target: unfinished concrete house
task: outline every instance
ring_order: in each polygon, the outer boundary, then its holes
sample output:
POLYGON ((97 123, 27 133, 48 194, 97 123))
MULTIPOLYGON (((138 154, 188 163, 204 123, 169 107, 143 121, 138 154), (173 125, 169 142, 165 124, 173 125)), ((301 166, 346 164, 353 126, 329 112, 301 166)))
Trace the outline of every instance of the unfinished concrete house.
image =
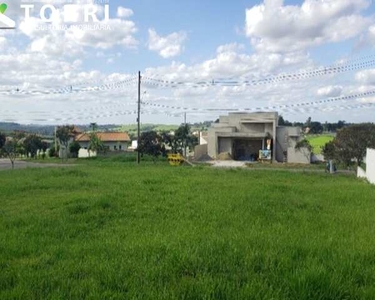
POLYGON ((279 117, 277 112, 261 112, 257 113, 231 113, 227 116, 221 116, 218 123, 214 123, 208 132, 208 155, 216 160, 221 153, 229 153, 234 160, 245 161, 258 161, 261 151, 270 151, 270 160, 279 162, 298 163, 310 163, 311 159, 311 154, 306 149, 296 150, 295 145, 303 138, 301 128, 297 127, 286 127, 278 126, 278 121, 279 117))

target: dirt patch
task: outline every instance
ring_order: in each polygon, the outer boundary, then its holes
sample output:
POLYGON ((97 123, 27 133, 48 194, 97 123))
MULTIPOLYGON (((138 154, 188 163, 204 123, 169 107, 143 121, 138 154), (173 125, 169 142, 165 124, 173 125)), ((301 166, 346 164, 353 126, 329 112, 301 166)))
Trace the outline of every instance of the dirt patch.
POLYGON ((224 153, 220 153, 218 156, 218 160, 223 161, 232 161, 233 159, 230 153, 226 152, 222 152, 224 153))
POLYGON ((195 161, 200 162, 206 162, 214 160, 207 154, 205 154, 203 155, 198 159, 195 161))
MULTIPOLYGON (((37 163, 22 161, 15 161, 15 165, 14 168, 17 169, 36 168, 48 168, 53 167, 58 168, 56 167, 62 168, 75 166, 76 165, 68 164, 63 164, 43 163, 37 163)), ((0 171, 5 170, 9 170, 13 168, 9 159, 0 159, 0 171)))

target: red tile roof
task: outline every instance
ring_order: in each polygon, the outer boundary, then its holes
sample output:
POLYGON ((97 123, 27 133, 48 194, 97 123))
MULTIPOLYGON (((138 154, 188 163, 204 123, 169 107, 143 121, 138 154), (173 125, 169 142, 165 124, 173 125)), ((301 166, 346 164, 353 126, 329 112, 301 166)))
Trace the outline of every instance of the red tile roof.
MULTIPOLYGON (((129 136, 127 133, 121 132, 97 132, 96 134, 102 142, 129 142, 130 140, 129 136)), ((76 135, 75 140, 79 142, 86 142, 90 141, 90 134, 86 133, 82 133, 84 134, 80 134, 76 135)))

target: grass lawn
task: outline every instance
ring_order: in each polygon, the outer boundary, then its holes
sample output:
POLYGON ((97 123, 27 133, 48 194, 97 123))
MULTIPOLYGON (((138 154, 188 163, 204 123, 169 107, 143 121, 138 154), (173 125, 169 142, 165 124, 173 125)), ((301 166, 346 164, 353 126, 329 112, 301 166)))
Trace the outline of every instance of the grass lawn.
POLYGON ((251 163, 247 164, 248 167, 252 169, 267 169, 286 170, 290 170, 311 171, 324 171, 326 167, 324 163, 314 164, 308 164, 310 165, 305 164, 285 163, 267 163, 269 162, 264 163, 260 163, 256 162, 258 163, 251 163))
POLYGON ((91 161, 69 169, 31 169, 0 172, 0 299, 259 299, 375 299, 375 187, 349 176, 333 176, 322 174, 281 171, 222 170, 205 167, 187 168, 174 168, 162 163, 146 163, 138 167, 131 163, 91 161))
POLYGON ((317 136, 308 136, 307 139, 313 147, 313 152, 316 154, 321 154, 322 150, 322 147, 326 146, 324 145, 326 144, 334 139, 334 136, 332 135, 319 135, 317 136))

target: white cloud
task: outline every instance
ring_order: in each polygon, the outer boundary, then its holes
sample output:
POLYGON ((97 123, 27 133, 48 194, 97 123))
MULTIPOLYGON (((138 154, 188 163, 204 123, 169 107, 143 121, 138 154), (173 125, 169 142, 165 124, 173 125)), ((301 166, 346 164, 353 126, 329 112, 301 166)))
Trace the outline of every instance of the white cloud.
POLYGON ((126 20, 116 19, 111 19, 106 22, 98 22, 99 26, 102 25, 105 27, 108 26, 109 30, 87 30, 75 27, 69 28, 65 33, 65 37, 72 41, 76 42, 79 45, 96 48, 105 49, 109 49, 117 45, 122 46, 125 48, 132 49, 137 48, 138 42, 133 35, 137 32, 137 29, 134 22, 126 20))
POLYGON ((4 37, 0 36, 0 49, 1 51, 4 47, 5 48, 7 41, 8 40, 4 37))
POLYGON ((361 98, 357 100, 361 103, 367 104, 371 104, 374 103, 375 105, 375 97, 371 97, 367 98, 361 98))
MULTIPOLYGON (((283 1, 266 0, 254 16, 248 34, 257 51, 251 52, 242 44, 230 43, 218 47, 212 57, 199 63, 187 64, 176 61, 164 66, 147 69, 143 75, 167 80, 192 82, 203 81, 212 82, 213 79, 226 78, 255 79, 317 67, 305 49, 308 47, 336 41, 344 40, 349 36, 355 36, 361 29, 365 37, 372 37, 375 46, 375 26, 370 26, 367 19, 360 15, 361 11, 367 5, 367 1, 331 0, 306 0, 302 6, 284 5, 283 1), (274 6, 263 11, 262 6, 274 6), (313 12, 313 17, 308 14, 309 8, 313 12)), ((138 42, 136 38, 137 28, 136 23, 125 19, 132 13, 125 10, 118 13, 117 18, 110 22, 111 31, 67 30, 37 30, 38 20, 31 20, 30 26, 22 25, 23 34, 19 31, 0 33, 0 58, 3 70, 0 74, 1 91, 18 88, 33 90, 43 90, 58 87, 65 87, 86 82, 83 86, 87 86, 89 82, 121 81, 129 78, 130 74, 117 74, 105 75, 107 63, 117 63, 121 53, 116 46, 127 48, 137 47, 138 42), (103 63, 99 70, 91 71, 88 60, 98 57, 103 63)), ((375 80, 375 69, 356 73, 356 80, 349 81, 349 73, 344 76, 328 75, 322 78, 315 78, 272 83, 259 86, 250 86, 241 85, 233 87, 209 86, 194 88, 190 86, 171 89, 147 85, 147 80, 141 88, 147 91, 146 97, 151 101, 176 106, 207 108, 225 108, 259 107, 320 100, 322 98, 374 90, 375 80)), ((102 106, 106 104, 114 105, 112 112, 117 113, 120 109, 129 110, 128 105, 124 102, 124 98, 134 103, 135 85, 118 90, 72 94, 28 96, 2 96, 2 110, 0 118, 6 119, 7 111, 14 111, 13 118, 17 121, 26 122, 40 118, 36 111, 42 111, 52 122, 71 122, 86 123, 93 121, 115 123, 134 122, 135 116, 114 116, 103 118, 89 113, 83 114, 77 110, 98 107, 99 114, 110 114, 112 110, 102 106), (24 115, 16 112, 25 111, 24 115), (61 117, 68 118, 61 121, 61 117)), ((182 53, 187 36, 185 32, 176 32, 166 36, 159 35, 154 29, 150 29, 150 40, 148 47, 163 57, 174 57, 182 53)), ((161 110, 144 106, 143 110, 147 115, 147 110, 157 114, 153 119, 143 115, 148 121, 161 122, 168 121, 161 110)), ((334 119, 340 113, 334 112, 324 114, 317 111, 316 116, 322 121, 334 119)), ((218 115, 202 114, 194 120, 215 119, 218 115)), ((306 119, 306 114, 300 113, 289 118, 293 120, 306 119)), ((352 121, 353 115, 347 116, 344 110, 338 118, 352 121)), ((371 110, 365 115, 373 119, 371 110)), ((368 97, 359 101, 372 101, 368 97)), ((193 112, 188 119, 193 118, 193 112)), ((364 120, 362 115, 359 120, 364 120)))
POLYGON ((233 43, 228 44, 222 45, 217 48, 217 53, 229 52, 233 52, 242 51, 246 48, 245 47, 243 44, 233 43))
POLYGON ((356 81, 364 85, 375 85, 375 69, 368 69, 370 70, 365 70, 357 72, 355 76, 356 81))
MULTIPOLYGON (((30 49, 33 51, 42 51, 44 54, 52 56, 72 56, 83 53, 85 47, 100 49, 109 49, 115 46, 121 46, 128 49, 133 49, 137 47, 138 41, 134 36, 138 29, 133 21, 118 19, 111 19, 107 21, 100 21, 96 23, 86 24, 88 26, 70 26, 66 29, 62 19, 56 17, 52 29, 38 18, 31 17, 28 21, 22 21, 19 27, 21 32, 30 38, 30 49)), ((84 25, 82 22, 73 25, 84 25)))
POLYGON ((290 68, 303 67, 312 67, 312 63, 308 55, 302 52, 285 53, 284 55, 271 53, 263 53, 247 54, 235 50, 234 46, 223 45, 219 47, 215 58, 204 61, 201 63, 190 66, 182 63, 174 62, 171 65, 157 68, 149 68, 145 72, 161 74, 165 75, 168 80, 196 80, 205 79, 210 80, 220 78, 240 77, 243 76, 255 78, 269 74, 278 74, 290 68))
POLYGON ((373 25, 369 27, 368 32, 366 36, 366 40, 364 42, 369 44, 373 46, 375 46, 375 25, 373 25))
POLYGON ((341 86, 328 86, 318 89, 317 94, 318 96, 323 97, 339 97, 341 94, 343 90, 343 87, 341 86))
POLYGON ((354 37, 360 34, 370 23, 371 19, 364 17, 359 13, 370 5, 370 0, 305 0, 301 6, 293 5, 284 5, 284 0, 264 0, 263 4, 258 5, 246 10, 246 35, 250 38, 252 43, 257 50, 266 51, 292 51, 299 50, 329 42, 336 42, 346 40, 354 37))
POLYGON ((183 44, 187 38, 187 34, 183 31, 179 32, 175 32, 167 36, 163 37, 157 34, 156 30, 151 28, 149 31, 149 43, 148 41, 149 50, 157 52, 161 57, 165 58, 169 58, 177 56, 181 54, 184 49, 183 44))
POLYGON ((122 18, 128 18, 132 16, 133 16, 134 13, 133 10, 119 6, 117 10, 117 17, 122 18))

